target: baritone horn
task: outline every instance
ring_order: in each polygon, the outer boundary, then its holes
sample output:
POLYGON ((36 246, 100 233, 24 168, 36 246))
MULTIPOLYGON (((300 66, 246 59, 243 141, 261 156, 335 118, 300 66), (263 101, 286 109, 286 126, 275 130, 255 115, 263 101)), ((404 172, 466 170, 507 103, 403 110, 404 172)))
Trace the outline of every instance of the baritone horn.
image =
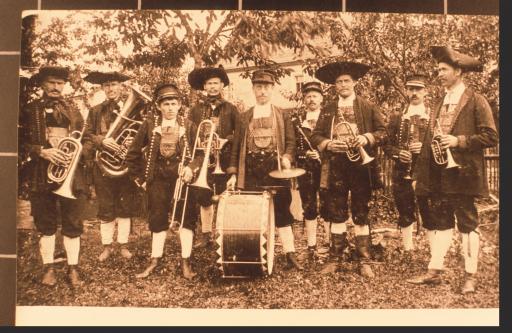
POLYGON ((111 177, 119 177, 125 175, 128 171, 125 161, 129 147, 129 143, 134 139, 143 121, 133 119, 139 115, 145 104, 151 101, 151 98, 135 87, 130 86, 130 92, 128 97, 122 108, 119 112, 115 112, 117 116, 108 131, 105 137, 114 139, 119 148, 115 151, 113 151, 103 148, 96 152, 96 160, 99 167, 103 173, 111 177))
POLYGON ((433 139, 432 137, 431 147, 434 160, 438 165, 446 165, 445 167, 446 169, 453 168, 457 168, 461 166, 456 163, 449 148, 445 149, 442 148, 441 139, 442 134, 443 136, 443 131, 438 118, 437 118, 436 123, 434 128, 433 139))
POLYGON ((333 117, 331 128, 331 140, 339 140, 339 138, 348 135, 350 139, 346 140, 348 148, 346 153, 348 159, 352 162, 356 162, 362 159, 361 164, 364 165, 369 163, 374 160, 374 157, 369 156, 363 147, 353 147, 353 142, 356 138, 356 135, 350 124, 344 118, 339 122, 335 126, 335 117, 333 117))

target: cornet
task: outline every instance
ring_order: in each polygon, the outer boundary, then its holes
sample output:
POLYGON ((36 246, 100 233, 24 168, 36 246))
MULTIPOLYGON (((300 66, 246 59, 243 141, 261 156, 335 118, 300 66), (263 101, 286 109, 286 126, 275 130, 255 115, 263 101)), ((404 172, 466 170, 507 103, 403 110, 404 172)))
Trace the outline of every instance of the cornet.
POLYGON ((434 160, 438 165, 446 165, 445 168, 447 169, 457 167, 461 166, 455 162, 453 158, 452 154, 449 148, 445 149, 442 148, 441 139, 442 134, 443 136, 443 131, 438 118, 437 118, 436 123, 434 128, 433 139, 432 137, 431 147, 434 160))
POLYGON ((331 127, 331 140, 336 140, 344 135, 348 134, 350 138, 346 141, 348 148, 346 154, 348 159, 352 162, 356 162, 362 159, 361 165, 364 165, 369 163, 374 160, 374 157, 370 157, 364 149, 363 147, 353 147, 352 142, 356 139, 356 135, 353 130, 350 124, 341 116, 342 120, 335 125, 334 123, 336 117, 333 117, 331 127))

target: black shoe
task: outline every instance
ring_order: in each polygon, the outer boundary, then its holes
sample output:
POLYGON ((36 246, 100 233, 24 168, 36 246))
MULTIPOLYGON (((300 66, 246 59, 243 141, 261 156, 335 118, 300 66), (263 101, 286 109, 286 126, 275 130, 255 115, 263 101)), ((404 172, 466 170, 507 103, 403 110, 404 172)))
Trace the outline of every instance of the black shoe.
POLYGON ((466 272, 465 281, 463 287, 462 286, 461 293, 464 295, 470 293, 474 293, 476 288, 476 283, 477 285, 475 274, 467 273, 466 272))
POLYGON ((286 255, 288 266, 288 267, 292 267, 298 270, 302 270, 304 269, 302 265, 299 262, 295 253, 296 252, 287 252, 286 255))
POLYGON ((441 270, 429 269, 427 273, 413 278, 411 279, 406 280, 406 282, 413 284, 425 284, 438 285, 442 283, 442 272, 441 270))
POLYGON ((198 273, 193 272, 190 261, 190 258, 182 258, 182 271, 183 277, 189 280, 193 279, 197 274, 198 273))
POLYGON ((339 234, 331 234, 331 240, 330 255, 336 257, 342 257, 347 244, 347 240, 346 239, 347 235, 346 231, 345 233, 339 234))
POLYGON ((309 261, 316 261, 316 260, 318 257, 316 252, 317 248, 316 245, 314 246, 308 246, 307 250, 308 256, 309 261))
POLYGON ((45 265, 44 266, 44 274, 41 283, 45 285, 52 286, 54 286, 57 282, 55 270, 53 266, 53 264, 47 264, 45 265))
POLYGON ((82 281, 80 278, 76 265, 70 265, 68 269, 68 275, 69 281, 73 287, 78 287, 82 285, 82 281))
POLYGON ((363 277, 370 278, 376 277, 372 270, 370 263, 369 264, 370 258, 370 235, 363 235, 361 236, 356 236, 356 249, 359 257, 360 265, 360 273, 363 277))
POLYGON ((159 258, 151 258, 150 264, 149 265, 142 273, 136 274, 136 278, 145 278, 149 276, 159 264, 159 258))

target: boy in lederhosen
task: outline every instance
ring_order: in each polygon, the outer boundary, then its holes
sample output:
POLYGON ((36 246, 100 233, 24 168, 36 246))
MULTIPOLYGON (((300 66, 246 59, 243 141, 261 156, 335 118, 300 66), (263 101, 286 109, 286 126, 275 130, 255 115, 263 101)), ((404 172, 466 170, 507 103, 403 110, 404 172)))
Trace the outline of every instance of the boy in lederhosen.
MULTIPOLYGON (((135 275, 141 278, 146 277, 156 268, 163 253, 166 236, 169 225, 169 214, 173 201, 173 195, 176 182, 180 176, 186 184, 193 179, 193 169, 198 167, 200 160, 191 161, 183 170, 182 175, 177 174, 183 151, 191 149, 196 131, 195 125, 182 117, 178 117, 178 113, 182 106, 180 90, 174 84, 169 83, 157 86, 154 96, 157 111, 143 122, 126 157, 130 176, 138 186, 146 190, 148 203, 148 218, 149 228, 152 233, 152 241, 151 260, 149 265, 142 273, 135 275), (144 162, 142 149, 147 146, 147 160, 144 162)), ((193 238, 193 231, 196 223, 192 205, 187 205, 184 221, 179 233, 181 244, 182 266, 183 277, 191 280, 196 274, 192 269, 190 260, 193 238)))

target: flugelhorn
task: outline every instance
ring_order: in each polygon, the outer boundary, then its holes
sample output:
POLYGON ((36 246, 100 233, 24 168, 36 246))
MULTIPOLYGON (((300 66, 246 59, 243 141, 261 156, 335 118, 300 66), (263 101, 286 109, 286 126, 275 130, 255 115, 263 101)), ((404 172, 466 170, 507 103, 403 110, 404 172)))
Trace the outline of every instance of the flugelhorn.
POLYGON ((341 136, 348 135, 350 138, 346 142, 348 148, 346 154, 348 159, 353 162, 356 162, 362 159, 361 164, 364 165, 369 163, 374 160, 374 157, 369 156, 363 147, 354 147, 352 142, 356 139, 356 135, 353 130, 350 124, 341 116, 342 120, 335 125, 334 123, 336 117, 333 117, 331 127, 331 140, 337 140, 341 136))
POLYGON ((47 171, 47 175, 50 183, 55 183, 60 184, 59 188, 52 192, 56 194, 69 199, 76 199, 72 192, 72 187, 75 176, 75 173, 80 159, 83 146, 82 147, 81 140, 86 126, 85 122, 82 131, 73 131, 69 137, 62 138, 58 143, 57 148, 70 157, 70 161, 65 166, 52 163, 49 164, 47 171), (76 134, 77 138, 72 137, 76 134))
POLYGON ((443 132, 439 119, 437 119, 436 124, 434 128, 433 139, 432 137, 431 147, 434 160, 438 165, 446 165, 445 168, 447 169, 451 168, 460 167, 460 165, 456 163, 449 148, 445 149, 442 148, 441 139, 443 132))
POLYGON ((125 175, 128 171, 125 161, 129 146, 129 142, 134 138, 143 121, 132 119, 139 114, 144 104, 150 102, 151 98, 135 87, 130 86, 130 93, 120 112, 115 112, 117 116, 104 138, 113 138, 119 147, 119 150, 113 151, 103 148, 96 152, 96 160, 99 167, 103 173, 111 177, 119 177, 125 175))

